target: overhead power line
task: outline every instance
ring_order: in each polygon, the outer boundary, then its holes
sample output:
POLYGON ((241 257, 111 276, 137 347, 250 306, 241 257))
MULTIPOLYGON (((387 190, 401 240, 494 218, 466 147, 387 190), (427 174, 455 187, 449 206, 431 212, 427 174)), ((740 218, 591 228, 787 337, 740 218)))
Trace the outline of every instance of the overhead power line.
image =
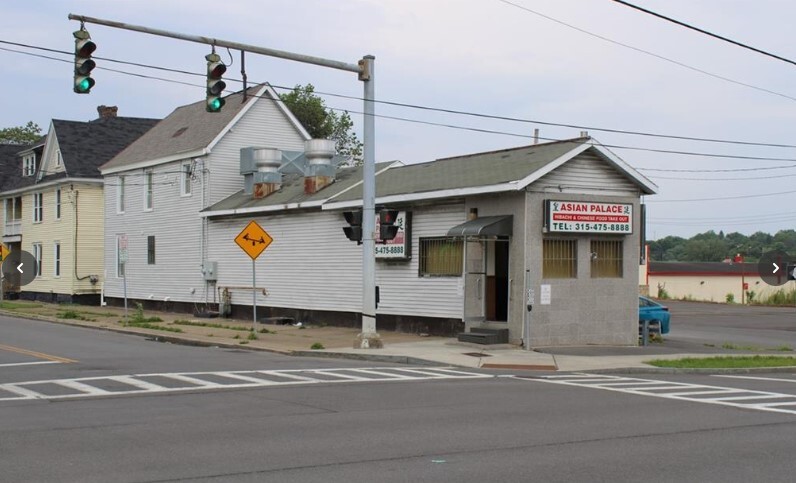
POLYGON ((783 175, 737 178, 706 178, 702 177, 698 178, 676 177, 658 176, 649 176, 652 180, 663 179, 671 180, 708 182, 713 181, 741 181, 743 182, 751 180, 777 179, 796 176, 796 174, 781 174, 783 175))
POLYGON ((796 66, 796 61, 777 55, 772 53, 714 33, 681 21, 672 18, 650 10, 630 3, 622 0, 614 0, 615 2, 667 21, 723 41, 743 48, 796 66))
MULTIPOLYGON (((743 141, 702 137, 646 132, 585 125, 562 123, 532 119, 473 112, 468 111, 377 99, 374 103, 419 110, 436 112, 512 122, 578 129, 582 130, 648 137, 736 145, 784 148, 796 148, 796 144, 743 141)), ((205 77, 205 74, 170 68, 94 56, 95 59, 145 68, 201 77, 205 77)), ((72 52, 13 42, 0 39, 0 43, 72 56, 72 52)), ((314 91, 319 95, 362 101, 363 97, 320 91, 314 91)), ((59 59, 11 49, 1 49, 12 52, 66 62, 72 62, 64 59, 59 59)), ((294 87, 281 86, 271 84, 276 89, 293 91, 294 87)), ((180 81, 151 77, 160 80, 176 83, 183 83, 180 81)), ((241 79, 225 78, 231 81, 242 83, 241 79)), ((106 68, 105 70, 122 73, 126 72, 106 68)), ((147 77, 140 74, 130 73, 126 74, 147 77)))
POLYGON ((569 28, 610 43, 671 63, 692 71, 734 84, 781 97, 792 101, 796 101, 796 97, 733 79, 701 69, 667 57, 618 41, 612 39, 564 22, 521 5, 507 0, 497 0, 503 3, 519 9, 544 18, 569 28))
POLYGON ((788 191, 769 193, 749 195, 743 195, 727 197, 700 198, 692 199, 659 200, 648 200, 644 203, 662 203, 685 202, 708 201, 717 201, 730 200, 754 198, 776 196, 796 193, 796 189, 788 191))
POLYGON ((767 170, 788 169, 792 169, 796 168, 796 165, 788 165, 786 166, 760 167, 750 168, 724 169, 670 169, 648 168, 636 168, 637 170, 642 171, 665 172, 675 172, 698 173, 736 172, 743 172, 767 170))

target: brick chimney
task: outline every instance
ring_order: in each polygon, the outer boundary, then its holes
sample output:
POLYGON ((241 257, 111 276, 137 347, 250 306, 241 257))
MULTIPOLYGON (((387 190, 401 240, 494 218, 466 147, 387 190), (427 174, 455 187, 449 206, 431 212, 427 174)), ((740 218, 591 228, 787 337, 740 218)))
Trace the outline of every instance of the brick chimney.
POLYGON ((97 109, 99 115, 99 119, 104 119, 117 117, 118 107, 116 106, 109 106, 101 105, 97 107, 97 109))

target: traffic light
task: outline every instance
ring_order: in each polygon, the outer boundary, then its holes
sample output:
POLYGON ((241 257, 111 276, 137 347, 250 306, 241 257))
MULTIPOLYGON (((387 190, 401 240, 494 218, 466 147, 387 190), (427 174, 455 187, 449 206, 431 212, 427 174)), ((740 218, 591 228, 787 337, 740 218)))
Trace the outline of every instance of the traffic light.
POLYGON ((384 209, 379 210, 380 234, 380 238, 382 241, 386 241, 394 239, 398 233, 399 227, 396 223, 398 216, 398 210, 384 209))
POLYGON ((205 57, 207 61, 207 83, 206 112, 219 112, 226 102, 221 96, 226 86, 225 82, 221 78, 226 71, 226 67, 221 61, 221 57, 214 52, 205 57))
POLYGON ((345 234, 348 239, 352 241, 356 241, 360 245, 362 241, 362 211, 350 211, 346 212, 343 212, 344 217, 349 226, 343 228, 345 234))
POLYGON ((87 30, 81 29, 73 33, 75 40, 74 82, 73 91, 79 94, 88 94, 96 82, 91 78, 90 73, 96 67, 96 63, 91 58, 92 53, 96 50, 96 45, 91 39, 87 30))

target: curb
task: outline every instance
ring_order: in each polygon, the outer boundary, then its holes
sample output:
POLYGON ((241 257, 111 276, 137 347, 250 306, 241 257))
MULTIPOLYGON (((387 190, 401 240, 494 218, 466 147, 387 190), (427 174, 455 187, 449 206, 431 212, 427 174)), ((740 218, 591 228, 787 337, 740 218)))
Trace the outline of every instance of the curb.
POLYGON ((292 351, 290 355, 296 356, 307 357, 329 358, 368 361, 397 363, 411 365, 437 366, 442 365, 458 367, 466 367, 448 363, 442 363, 425 359, 409 356, 371 354, 333 352, 326 352, 301 350, 299 351, 292 351))
POLYGON ((609 369, 602 369, 570 371, 594 374, 699 374, 703 375, 730 374, 778 373, 796 373, 796 366, 786 366, 784 367, 766 367, 744 368, 678 368, 636 367, 609 369))

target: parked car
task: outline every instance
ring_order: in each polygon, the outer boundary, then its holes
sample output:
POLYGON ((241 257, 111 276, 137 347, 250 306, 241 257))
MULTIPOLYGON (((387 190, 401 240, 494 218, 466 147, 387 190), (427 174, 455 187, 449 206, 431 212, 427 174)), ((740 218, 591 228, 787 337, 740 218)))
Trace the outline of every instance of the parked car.
POLYGON ((661 334, 665 334, 669 333, 670 325, 670 315, 668 307, 658 303, 644 296, 639 296, 639 321, 640 325, 644 320, 650 321, 651 324, 658 323, 660 327, 661 334))

